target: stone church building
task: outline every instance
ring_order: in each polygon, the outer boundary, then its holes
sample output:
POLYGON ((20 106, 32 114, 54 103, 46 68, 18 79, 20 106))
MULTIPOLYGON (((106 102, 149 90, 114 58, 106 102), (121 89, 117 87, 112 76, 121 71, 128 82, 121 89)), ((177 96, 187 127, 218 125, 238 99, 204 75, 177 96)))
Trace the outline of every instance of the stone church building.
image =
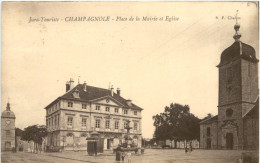
POLYGON ((7 105, 6 110, 3 111, 1 117, 1 151, 8 151, 12 150, 13 147, 15 147, 15 117, 16 119, 14 112, 12 112, 10 108, 10 104, 8 101, 7 105))
POLYGON ((218 115, 205 120, 200 123, 200 148, 211 149, 258 149, 259 137, 259 107, 258 68, 258 59, 256 58, 255 49, 251 46, 240 41, 241 36, 238 32, 241 25, 236 24, 234 28, 236 32, 234 36, 235 42, 229 47, 222 52, 220 62, 217 66, 219 70, 219 82, 218 115))

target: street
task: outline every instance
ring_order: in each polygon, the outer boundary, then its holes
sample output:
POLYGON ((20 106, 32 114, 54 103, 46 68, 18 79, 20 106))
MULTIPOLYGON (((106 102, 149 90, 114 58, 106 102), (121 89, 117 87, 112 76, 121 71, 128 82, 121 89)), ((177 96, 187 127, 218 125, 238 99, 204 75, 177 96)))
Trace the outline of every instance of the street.
MULTIPOLYGON (((131 159, 133 163, 139 162, 142 163, 159 163, 163 162, 168 163, 211 163, 238 163, 242 155, 242 152, 256 153, 256 151, 227 150, 204 150, 198 149, 189 154, 185 154, 184 150, 176 149, 146 149, 145 154, 141 155, 132 155, 131 159)), ((17 162, 43 162, 41 163, 49 162, 47 163, 54 162, 70 163, 73 162, 79 162, 100 163, 98 162, 106 163, 110 163, 115 162, 115 155, 110 151, 105 151, 104 153, 97 156, 88 156, 87 151, 78 152, 69 151, 61 153, 43 153, 39 154, 20 152, 15 153, 7 152, 2 152, 2 163, 17 162)))

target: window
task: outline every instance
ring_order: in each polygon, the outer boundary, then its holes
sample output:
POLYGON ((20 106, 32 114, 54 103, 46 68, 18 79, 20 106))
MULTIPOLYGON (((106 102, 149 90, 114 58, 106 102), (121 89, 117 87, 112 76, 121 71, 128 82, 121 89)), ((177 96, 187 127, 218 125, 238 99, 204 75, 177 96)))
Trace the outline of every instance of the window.
POLYGON ((124 128, 125 130, 128 126, 128 122, 124 122, 124 128))
POLYGON ((119 121, 115 121, 115 129, 119 129, 119 121))
POLYGON ((82 104, 82 109, 86 109, 86 104, 82 104))
POLYGON ((54 124, 55 128, 57 124, 57 120, 55 115, 54 119, 55 119, 54 124))
POLYGON ((110 127, 110 121, 108 120, 106 120, 106 128, 109 129, 110 127))
POLYGON ((96 110, 100 110, 100 106, 96 106, 96 110))
POLYGON ((57 124, 59 127, 59 114, 57 117, 57 124))
POLYGON ((108 108, 107 106, 105 110, 107 111, 105 112, 107 112, 111 111, 110 110, 109 106, 108 108))
POLYGON ((128 114, 128 110, 124 110, 124 114, 128 114))
POLYGON ((233 113, 233 110, 229 108, 229 109, 226 110, 226 115, 227 117, 231 117, 233 113))
POLYGON ((115 108, 115 113, 118 113, 118 108, 115 108))
POLYGON ((84 118, 82 118, 82 127, 86 127, 86 119, 84 118))
POLYGON ((49 124, 48 123, 48 119, 46 119, 46 125, 47 129, 49 124))
POLYGON ((230 67, 226 69, 226 77, 227 83, 231 83, 232 79, 232 68, 230 67))
POLYGON ((55 104, 55 111, 57 108, 57 104, 55 104))
POLYGON ((67 122, 67 126, 68 126, 72 127, 73 119, 72 117, 69 117, 67 122))
POLYGON ((138 125, 136 121, 134 124, 134 130, 137 130, 137 127, 138 125))
POLYGON ((137 115, 137 111, 134 111, 134 115, 137 115))
POLYGON ((72 102, 68 102, 68 107, 73 107, 73 103, 72 102))
POLYGON ((10 130, 6 130, 6 137, 10 137, 11 135, 11 134, 10 130))
POLYGON ((98 118, 96 121, 96 128, 100 128, 100 120, 98 118))
POLYGON ((207 127, 207 136, 210 136, 210 127, 207 127))

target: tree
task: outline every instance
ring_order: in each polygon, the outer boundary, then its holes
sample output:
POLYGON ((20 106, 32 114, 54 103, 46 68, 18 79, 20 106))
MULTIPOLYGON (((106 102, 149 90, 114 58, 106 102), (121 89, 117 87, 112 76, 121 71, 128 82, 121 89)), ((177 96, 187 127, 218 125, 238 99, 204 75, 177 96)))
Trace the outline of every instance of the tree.
POLYGON ((23 133, 23 132, 24 131, 19 128, 15 128, 15 147, 19 147, 18 146, 17 138, 18 139, 17 137, 21 137, 23 133))
POLYGON ((41 145, 42 145, 43 139, 47 134, 47 130, 45 126, 43 125, 32 125, 34 126, 29 126, 26 128, 25 128, 23 133, 21 139, 26 141, 28 142, 33 141, 34 143, 34 147, 36 148, 33 148, 38 150, 38 146, 41 145))
POLYGON ((175 103, 175 104, 171 103, 170 106, 166 106, 164 112, 153 116, 154 124, 155 128, 154 137, 156 140, 164 140, 168 139, 177 141, 184 140, 188 140, 199 139, 199 133, 200 129, 199 125, 200 119, 196 117, 191 113, 190 114, 190 109, 188 105, 183 105, 175 103))
POLYGON ((19 128, 15 128, 15 136, 22 136, 23 132, 24 131, 19 128))

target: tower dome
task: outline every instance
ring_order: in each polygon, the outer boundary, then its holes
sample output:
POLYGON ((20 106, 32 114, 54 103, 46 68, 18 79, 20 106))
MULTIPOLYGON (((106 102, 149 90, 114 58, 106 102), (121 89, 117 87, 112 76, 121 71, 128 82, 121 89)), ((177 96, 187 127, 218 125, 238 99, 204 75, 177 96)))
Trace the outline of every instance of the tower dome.
POLYGON ((7 105, 6 110, 2 112, 2 118, 15 118, 15 116, 14 112, 10 110, 10 104, 8 101, 7 105))
POLYGON ((258 59, 256 58, 255 49, 251 46, 244 43, 240 41, 241 34, 238 33, 240 26, 239 24, 235 24, 234 28, 236 32, 234 36, 233 37, 235 40, 235 42, 229 47, 222 52, 221 56, 221 60, 218 66, 217 67, 224 65, 233 61, 237 59, 242 58, 249 61, 254 62, 258 62, 258 59))

